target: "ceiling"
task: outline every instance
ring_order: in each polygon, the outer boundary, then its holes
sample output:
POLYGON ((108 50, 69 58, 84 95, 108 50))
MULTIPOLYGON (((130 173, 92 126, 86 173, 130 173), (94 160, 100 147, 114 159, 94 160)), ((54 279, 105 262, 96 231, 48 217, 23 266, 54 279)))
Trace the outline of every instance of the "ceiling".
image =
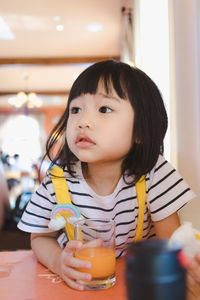
POLYGON ((13 35, 7 40, 1 38, 2 26, 0 22, 0 105, 6 105, 8 97, 12 94, 16 94, 20 90, 34 91, 42 95, 49 104, 55 96, 66 96, 74 80, 83 69, 93 62, 109 58, 119 58, 120 54, 121 22, 121 8, 128 5, 130 7, 133 1, 125 0, 38 0, 31 1, 29 0, 0 0, 0 19, 4 21, 4 25, 8 25, 13 35), (96 24, 101 28, 98 32, 89 31, 87 25, 96 24), (63 30, 59 31, 55 28, 59 25, 63 30))

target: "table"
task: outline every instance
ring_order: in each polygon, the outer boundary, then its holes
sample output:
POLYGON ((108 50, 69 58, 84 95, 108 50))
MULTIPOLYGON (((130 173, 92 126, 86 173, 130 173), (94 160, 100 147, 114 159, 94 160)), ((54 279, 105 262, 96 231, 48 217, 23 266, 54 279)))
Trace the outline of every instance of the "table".
POLYGON ((0 252, 0 299, 5 300, 59 300, 105 300, 109 299, 116 300, 127 300, 126 291, 124 271, 125 271, 125 262, 124 258, 117 259, 116 270, 117 283, 114 286, 106 290, 100 291, 77 291, 70 288, 56 275, 51 272, 39 263, 31 250, 21 251, 0 252))

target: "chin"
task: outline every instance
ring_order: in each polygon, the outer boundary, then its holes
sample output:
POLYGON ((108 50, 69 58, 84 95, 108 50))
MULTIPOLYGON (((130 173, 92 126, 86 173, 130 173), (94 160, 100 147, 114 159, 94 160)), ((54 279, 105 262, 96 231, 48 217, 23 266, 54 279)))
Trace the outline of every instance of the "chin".
POLYGON ((97 163, 98 161, 97 160, 85 159, 78 159, 83 163, 97 163))
POLYGON ((77 159, 82 162, 87 163, 97 162, 95 161, 97 160, 90 158, 92 157, 89 157, 85 155, 76 155, 77 159))

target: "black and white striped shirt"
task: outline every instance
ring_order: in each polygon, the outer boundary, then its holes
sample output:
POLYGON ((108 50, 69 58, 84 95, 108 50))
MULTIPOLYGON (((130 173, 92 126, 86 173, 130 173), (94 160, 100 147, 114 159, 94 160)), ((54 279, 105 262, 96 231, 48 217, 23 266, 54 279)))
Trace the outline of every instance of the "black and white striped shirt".
MULTIPOLYGON (((125 183, 122 177, 119 181, 113 193, 107 196, 99 196, 92 190, 85 180, 82 174, 80 161, 76 166, 76 170, 77 178, 72 178, 66 169, 64 173, 66 178, 70 196, 72 202, 79 210, 82 216, 86 218, 111 218, 115 220, 116 224, 116 257, 121 256, 127 247, 134 240, 138 214, 138 205, 136 195, 135 185, 125 183)), ((143 239, 148 239, 155 236, 153 222, 162 220, 177 211, 195 196, 187 184, 174 168, 160 155, 158 160, 151 172, 146 175, 146 203, 144 219, 143 235, 143 239)), ((46 176, 28 204, 26 209, 17 227, 24 231, 38 233, 53 231, 48 228, 51 211, 57 203, 52 182, 50 177, 46 176)))

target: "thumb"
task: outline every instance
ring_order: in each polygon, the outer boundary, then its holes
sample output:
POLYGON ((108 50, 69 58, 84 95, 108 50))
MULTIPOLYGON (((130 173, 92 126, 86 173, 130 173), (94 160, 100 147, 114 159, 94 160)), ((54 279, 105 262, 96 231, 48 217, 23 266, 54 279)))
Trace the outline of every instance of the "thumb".
POLYGON ((68 253, 72 253, 76 251, 76 250, 81 248, 83 244, 82 243, 82 242, 74 240, 70 240, 72 241, 69 241, 64 249, 64 251, 68 253))

